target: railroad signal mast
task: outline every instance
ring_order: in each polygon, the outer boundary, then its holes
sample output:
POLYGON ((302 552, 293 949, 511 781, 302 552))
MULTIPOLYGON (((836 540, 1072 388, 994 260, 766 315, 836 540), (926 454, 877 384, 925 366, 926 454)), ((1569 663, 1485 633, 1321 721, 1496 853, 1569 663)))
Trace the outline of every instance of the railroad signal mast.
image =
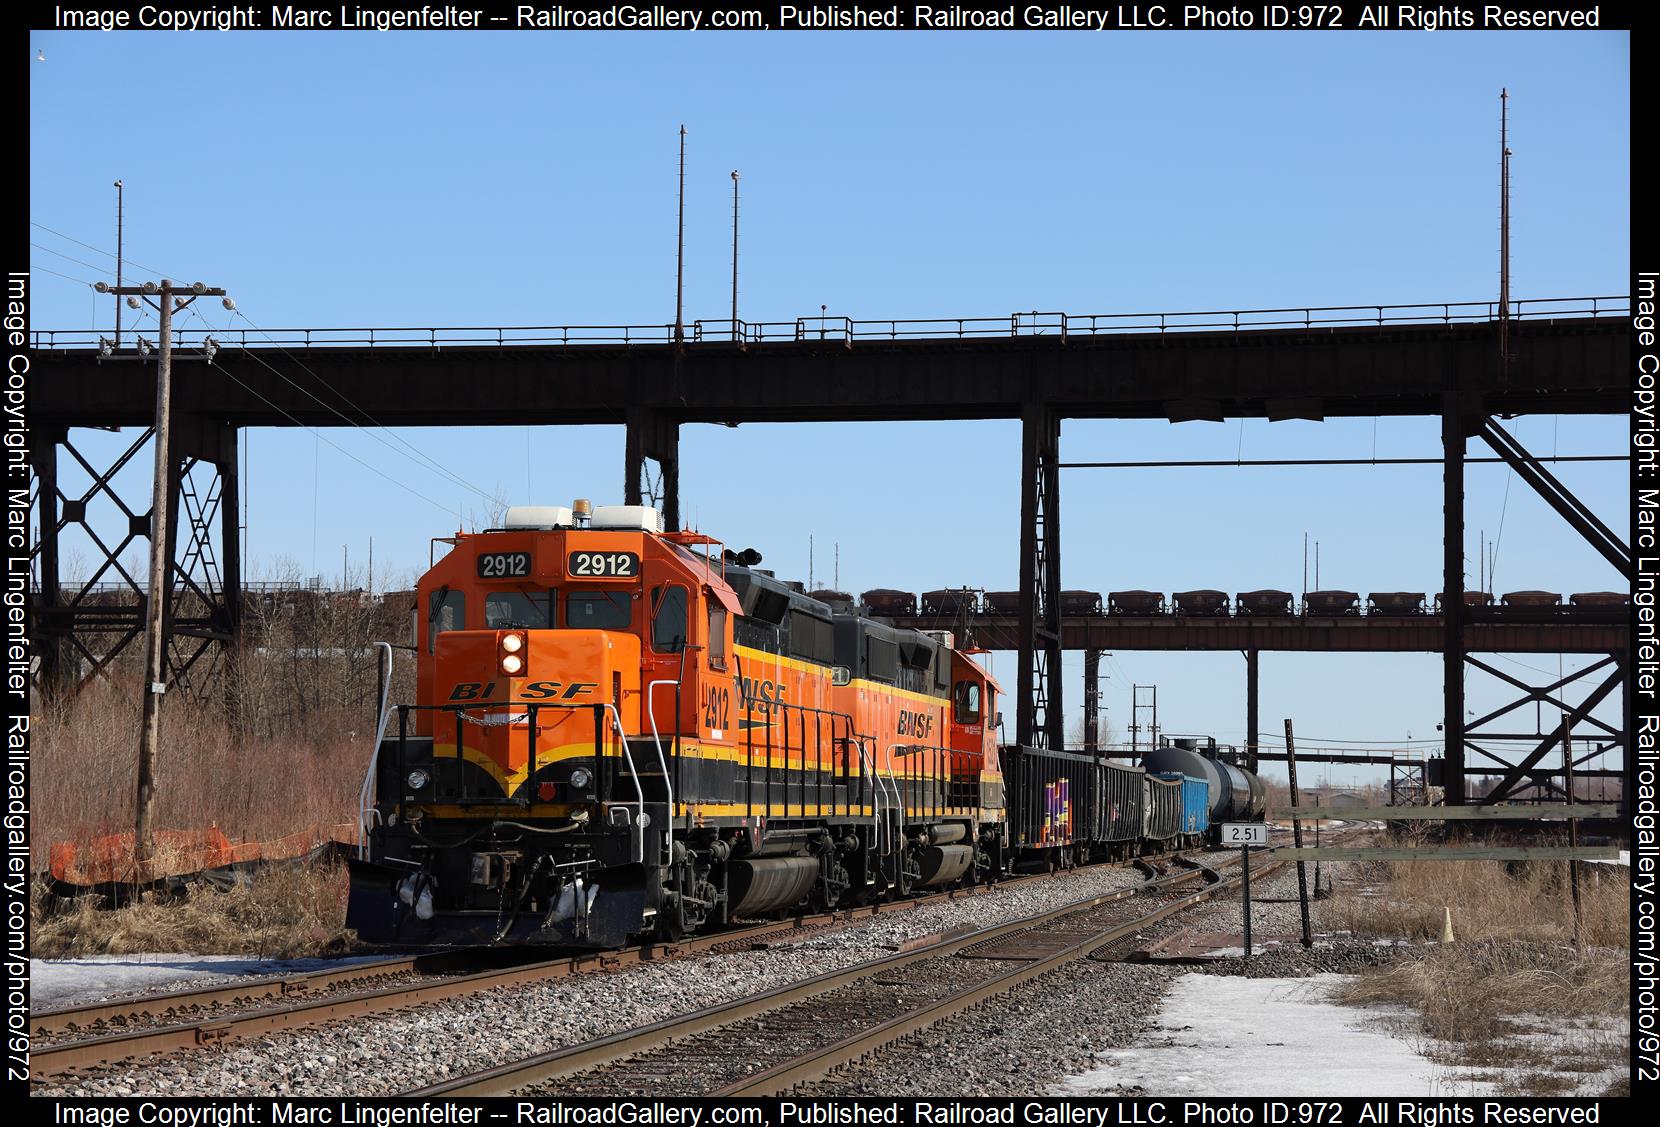
MULTIPOLYGON (((147 864, 153 852, 151 830, 156 784, 154 766, 159 733, 160 707, 166 684, 163 628, 171 566, 168 550, 169 439, 173 314, 204 296, 220 296, 227 311, 235 307, 223 288, 210 288, 200 281, 176 291, 170 279, 134 286, 95 284, 96 291, 126 298, 128 306, 137 310, 142 302, 157 311, 160 323, 159 359, 156 384, 154 473, 146 609, 145 643, 146 650, 142 724, 138 757, 134 852, 136 864, 147 864)), ((210 362, 214 349, 209 337, 207 352, 210 362)))

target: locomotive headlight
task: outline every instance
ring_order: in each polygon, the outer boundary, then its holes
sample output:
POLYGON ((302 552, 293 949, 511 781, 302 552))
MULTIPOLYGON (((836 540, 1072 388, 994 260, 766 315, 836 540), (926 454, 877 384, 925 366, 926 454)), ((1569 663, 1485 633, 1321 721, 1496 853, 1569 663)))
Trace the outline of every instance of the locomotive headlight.
POLYGON ((588 769, 577 767, 571 773, 569 779, 570 785, 576 789, 584 789, 590 784, 592 777, 588 769))
POLYGON ((510 675, 516 674, 522 670, 524 664, 522 659, 517 654, 507 653, 501 659, 500 665, 503 673, 510 675))
POLYGON ((501 648, 503 652, 509 654, 518 653, 523 647, 523 639, 521 635, 515 634, 506 634, 501 640, 501 648))
POLYGON ((430 775, 426 770, 418 768, 409 772, 406 778, 406 782, 410 790, 422 790, 430 780, 430 775))

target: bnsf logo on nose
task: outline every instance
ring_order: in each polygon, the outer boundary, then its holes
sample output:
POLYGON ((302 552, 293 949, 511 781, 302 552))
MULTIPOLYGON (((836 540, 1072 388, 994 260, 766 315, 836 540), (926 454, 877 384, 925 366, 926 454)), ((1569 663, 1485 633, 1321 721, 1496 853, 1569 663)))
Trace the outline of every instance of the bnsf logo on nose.
POLYGON ((928 738, 931 734, 932 714, 901 710, 899 714, 897 733, 902 736, 911 736, 923 738, 928 738))
MULTIPOLYGON (((538 681, 529 683, 520 689, 520 696, 525 699, 544 700, 559 697, 567 700, 590 693, 597 687, 597 683, 574 682, 567 685, 558 681, 538 681)), ((450 701, 481 699, 489 699, 495 691, 496 682, 486 683, 457 683, 449 697, 450 701)))

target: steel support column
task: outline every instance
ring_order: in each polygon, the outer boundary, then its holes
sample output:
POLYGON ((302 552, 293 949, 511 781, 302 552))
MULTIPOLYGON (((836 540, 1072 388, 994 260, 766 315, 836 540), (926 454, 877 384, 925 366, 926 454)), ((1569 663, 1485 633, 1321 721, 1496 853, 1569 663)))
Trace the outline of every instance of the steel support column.
POLYGON ((1249 771, 1257 774, 1260 751, 1259 724, 1259 651, 1255 649, 1245 650, 1246 666, 1246 764, 1249 771))
POLYGON ((678 486, 678 469, 679 421, 656 409, 645 407, 629 407, 626 416, 625 464, 625 503, 632 505, 649 504, 662 510, 666 529, 671 531, 680 529, 678 486), (654 480, 648 461, 657 463, 657 472, 654 480))
POLYGON ((1442 398, 1442 435, 1444 459, 1443 599, 1444 641, 1444 721, 1445 758, 1443 779, 1444 801, 1448 806, 1465 803, 1464 754, 1464 649, 1463 624, 1465 619, 1463 549, 1464 460, 1466 435, 1459 394, 1449 390, 1442 398))
POLYGON ((57 468, 57 445, 62 433, 36 432, 30 456, 34 477, 34 495, 37 536, 35 565, 37 569, 33 616, 33 631, 40 660, 36 683, 47 697, 57 697, 68 684, 67 642, 58 613, 61 605, 59 540, 60 513, 57 468))
MULTIPOLYGON (((103 672, 143 635, 143 608, 154 584, 131 574, 120 560, 130 545, 149 536, 151 513, 132 509, 116 491, 114 480, 154 436, 148 427, 105 468, 96 468, 65 433, 52 434, 31 453, 37 479, 36 501, 39 538, 34 550, 37 569, 33 619, 43 658, 35 682, 44 692, 73 690, 103 672), (67 596, 63 586, 61 533, 73 526, 97 550, 91 572, 67 596), (74 497, 65 492, 57 463, 61 447, 90 482, 74 497), (95 509, 106 502, 114 507, 116 519, 95 509)), ((168 472, 170 503, 176 515, 167 532, 168 573, 158 592, 165 603, 163 636, 167 682, 202 694, 218 672, 220 654, 233 658, 241 627, 241 576, 236 428, 196 416, 174 415, 175 439, 168 472)))
POLYGON ((1045 404, 1027 403, 1022 410, 1022 491, 1021 495, 1019 665, 1016 733, 1019 746, 1064 748, 1064 718, 1060 674, 1062 657, 1060 609, 1059 454, 1060 416, 1045 404))
POLYGON ((1092 754, 1099 753, 1100 667, 1101 649, 1087 649, 1084 653, 1084 724, 1083 728, 1084 750, 1092 754))

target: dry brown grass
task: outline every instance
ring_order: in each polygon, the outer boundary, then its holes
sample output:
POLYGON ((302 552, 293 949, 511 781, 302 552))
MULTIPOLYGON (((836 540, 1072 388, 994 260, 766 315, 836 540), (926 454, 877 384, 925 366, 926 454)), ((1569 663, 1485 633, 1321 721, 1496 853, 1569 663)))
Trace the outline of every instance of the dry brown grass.
POLYGON ((1343 994, 1346 1002, 1407 1004, 1419 1014, 1423 1034, 1454 1047, 1435 1054, 1446 1063, 1510 1068, 1508 1081, 1535 1095, 1556 1094, 1573 1085, 1570 1072, 1594 1072, 1624 1058, 1625 1048, 1606 1036, 1576 1037, 1572 1045, 1543 1049, 1522 1039, 1529 1033, 1563 1029, 1576 1022, 1618 1018, 1627 1011, 1629 976, 1629 900, 1622 869, 1587 864, 1581 866, 1582 920, 1580 945, 1577 949, 1565 862, 1388 862, 1372 866, 1373 895, 1344 894, 1331 906, 1345 926, 1359 935, 1424 941, 1440 939, 1445 909, 1451 908, 1455 943, 1430 946, 1417 958, 1396 961, 1354 981, 1343 994))
MULTIPOLYGON (((372 735, 370 718, 364 713, 321 718, 314 732, 276 735, 236 733, 222 709, 193 702, 182 694, 169 694, 156 763, 157 795, 154 823, 157 828, 194 830, 216 825, 235 841, 268 841, 311 825, 352 821, 372 735)), ((66 704, 35 717, 32 775, 32 859, 36 868, 44 867, 50 845, 57 841, 83 842, 99 836, 131 831, 134 813, 140 694, 124 681, 92 684, 66 704)))
POLYGON ((249 882, 223 890, 205 882, 193 882, 186 896, 149 898, 112 911, 98 908, 95 897, 83 897, 65 905, 36 891, 30 954, 43 958, 148 952, 186 952, 194 954, 243 954, 268 958, 288 958, 339 953, 351 947, 352 934, 343 929, 347 879, 343 866, 272 868, 257 873, 249 882))
MULTIPOLYGON (((267 842, 314 826, 352 822, 373 735, 378 637, 402 641, 407 621, 388 622, 381 608, 350 599, 300 598, 286 603, 248 603, 239 682, 233 687, 223 675, 209 683, 202 698, 178 688, 165 695, 156 767, 155 830, 200 831, 215 826, 234 842, 267 842)), ((343 945, 345 872, 272 870, 229 892, 198 882, 186 897, 150 898, 117 911, 104 910, 96 896, 65 906, 36 897, 31 953, 39 956, 150 951, 284 955, 323 953, 343 945)), ((133 646, 105 672, 66 700, 48 704, 37 694, 32 722, 31 861, 36 872, 46 868, 53 842, 81 844, 133 830, 142 676, 142 646, 133 646)), ((412 660, 403 653, 395 665, 392 700, 412 700, 412 660)), ((161 864, 157 871, 183 871, 193 866, 161 864)))

